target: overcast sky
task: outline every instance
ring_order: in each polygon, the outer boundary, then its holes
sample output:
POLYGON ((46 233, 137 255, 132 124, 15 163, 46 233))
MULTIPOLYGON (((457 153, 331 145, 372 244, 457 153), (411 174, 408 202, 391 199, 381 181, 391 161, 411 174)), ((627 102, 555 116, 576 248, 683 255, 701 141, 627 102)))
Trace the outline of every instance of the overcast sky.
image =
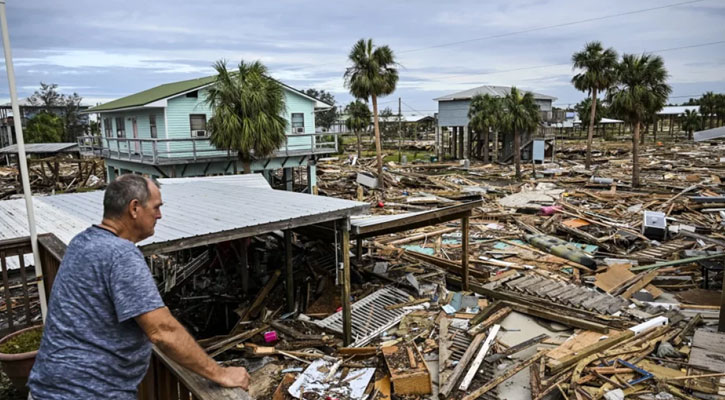
MULTIPOLYGON (((7 10, 19 96, 28 97, 42 82, 59 84, 62 92, 78 92, 89 104, 121 97, 164 83, 210 75, 214 61, 223 58, 234 64, 259 59, 268 66, 272 76, 298 89, 317 88, 333 92, 339 105, 351 101, 342 80, 350 48, 359 38, 372 38, 377 45, 390 45, 401 65, 397 92, 380 100, 381 106, 397 109, 397 97, 402 97, 404 113, 432 114, 437 106, 432 98, 486 84, 515 86, 558 97, 555 105, 575 104, 586 96, 572 87, 570 57, 588 41, 598 40, 622 53, 654 52, 664 58, 673 90, 671 102, 681 102, 706 91, 725 92, 725 0, 679 1, 620 1, 517 1, 503 0, 477 1, 278 1, 251 2, 216 0, 212 2, 175 0, 111 1, 8 0, 7 10)), ((0 88, 0 99, 10 98, 3 63, 0 88)))

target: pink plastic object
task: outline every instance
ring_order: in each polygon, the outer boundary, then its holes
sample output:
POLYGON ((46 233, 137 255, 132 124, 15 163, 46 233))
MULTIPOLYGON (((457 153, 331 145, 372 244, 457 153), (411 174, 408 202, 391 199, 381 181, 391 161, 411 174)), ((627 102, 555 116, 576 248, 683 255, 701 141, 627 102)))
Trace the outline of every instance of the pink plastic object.
POLYGON ((269 343, 278 341, 278 336, 276 331, 269 331, 264 333, 264 338, 266 343, 269 343))
POLYGON ((561 207, 557 206, 543 206, 540 211, 541 215, 548 216, 550 216, 561 210, 561 207))

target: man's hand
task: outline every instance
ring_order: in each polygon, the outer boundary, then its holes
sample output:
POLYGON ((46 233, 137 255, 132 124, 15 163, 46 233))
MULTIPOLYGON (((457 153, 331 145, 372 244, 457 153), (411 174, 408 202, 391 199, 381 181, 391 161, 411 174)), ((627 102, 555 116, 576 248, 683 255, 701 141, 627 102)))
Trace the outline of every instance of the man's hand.
POLYGON ((223 369, 222 367, 220 376, 213 380, 223 387, 239 387, 245 390, 248 390, 249 382, 249 375, 245 367, 227 367, 223 369))

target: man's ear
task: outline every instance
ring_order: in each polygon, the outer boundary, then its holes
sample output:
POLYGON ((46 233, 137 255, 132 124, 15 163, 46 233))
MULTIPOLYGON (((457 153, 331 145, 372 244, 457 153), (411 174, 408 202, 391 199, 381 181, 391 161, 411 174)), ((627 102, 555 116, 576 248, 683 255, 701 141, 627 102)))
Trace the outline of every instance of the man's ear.
POLYGON ((129 202, 129 215, 132 219, 136 219, 138 215, 138 209, 141 203, 137 200, 139 199, 134 199, 129 202))

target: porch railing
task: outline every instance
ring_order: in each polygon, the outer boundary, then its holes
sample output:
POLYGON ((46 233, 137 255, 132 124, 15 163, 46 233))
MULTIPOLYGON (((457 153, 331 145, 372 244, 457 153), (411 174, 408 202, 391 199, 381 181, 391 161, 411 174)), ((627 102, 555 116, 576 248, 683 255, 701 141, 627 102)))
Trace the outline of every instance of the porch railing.
MULTIPOLYGON (((138 162, 155 165, 172 164, 177 163, 181 160, 190 161, 208 161, 214 159, 226 159, 237 158, 236 154, 226 150, 220 150, 211 144, 208 137, 162 139, 138 138, 121 138, 98 136, 80 136, 78 140, 80 154, 98 156, 106 158, 138 162)), ((287 135, 284 144, 275 152, 274 156, 280 157, 337 153, 338 149, 338 142, 335 134, 301 134, 287 135)))
POLYGON ((65 251, 65 245, 52 234, 43 234, 38 237, 39 252, 43 273, 43 277, 36 277, 34 269, 29 267, 32 263, 32 250, 29 236, 25 237, 0 241, 0 266, 2 274, 2 295, 0 301, 0 336, 40 323, 41 319, 37 283, 38 279, 43 279, 45 289, 48 296, 65 251))

